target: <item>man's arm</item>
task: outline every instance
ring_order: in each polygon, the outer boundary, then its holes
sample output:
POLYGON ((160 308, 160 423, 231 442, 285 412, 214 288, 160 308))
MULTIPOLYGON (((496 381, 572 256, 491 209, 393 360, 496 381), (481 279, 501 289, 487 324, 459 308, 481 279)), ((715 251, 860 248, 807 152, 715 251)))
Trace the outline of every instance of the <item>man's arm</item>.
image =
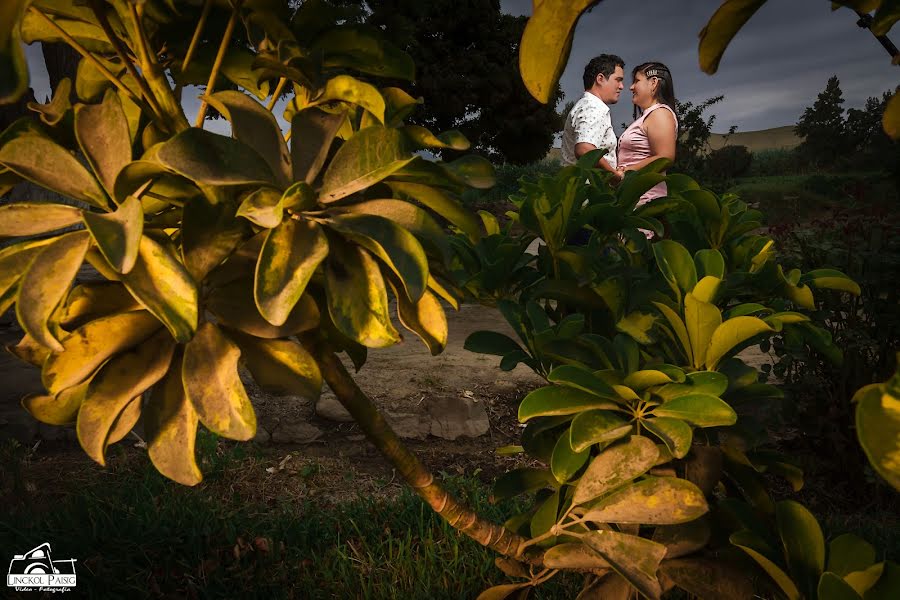
MULTIPOLYGON (((575 145, 574 153, 577 159, 578 158, 591 151, 597 149, 595 145, 585 142, 580 142, 575 145)), ((621 174, 614 169, 612 167, 606 159, 601 157, 598 161, 596 166, 613 174, 621 177, 621 174)))

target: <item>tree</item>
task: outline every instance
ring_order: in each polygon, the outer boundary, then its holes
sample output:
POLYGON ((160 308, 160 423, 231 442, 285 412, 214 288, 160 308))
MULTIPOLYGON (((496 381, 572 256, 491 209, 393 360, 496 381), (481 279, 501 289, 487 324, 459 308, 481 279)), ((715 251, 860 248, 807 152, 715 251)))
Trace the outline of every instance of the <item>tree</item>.
POLYGON ((847 155, 849 143, 842 105, 844 101, 838 78, 833 75, 827 82, 825 90, 819 94, 813 106, 806 108, 795 127, 795 133, 804 139, 799 151, 804 154, 814 163, 820 166, 832 166, 839 157, 847 155))
POLYGON ((411 120, 435 131, 458 129, 471 141, 473 150, 496 161, 524 164, 544 158, 552 144, 554 135, 562 128, 562 119, 555 109, 562 94, 559 84, 549 104, 542 104, 529 95, 518 71, 517 59, 519 43, 527 18, 502 14, 499 1, 467 0, 437 0, 430 2, 411 0, 370 0, 368 23, 383 28, 386 37, 409 53, 415 61, 416 77, 408 91, 424 98, 424 105, 411 120))
MULTIPOLYGON (((680 172, 696 175, 703 171, 710 150, 709 142, 712 132, 712 127, 716 119, 716 114, 706 116, 706 112, 715 105, 724 100, 724 95, 719 95, 705 100, 696 105, 691 102, 676 102, 676 107, 679 123, 679 136, 677 144, 675 169, 680 172)), ((729 128, 728 135, 733 134, 737 127, 733 125, 729 128)))

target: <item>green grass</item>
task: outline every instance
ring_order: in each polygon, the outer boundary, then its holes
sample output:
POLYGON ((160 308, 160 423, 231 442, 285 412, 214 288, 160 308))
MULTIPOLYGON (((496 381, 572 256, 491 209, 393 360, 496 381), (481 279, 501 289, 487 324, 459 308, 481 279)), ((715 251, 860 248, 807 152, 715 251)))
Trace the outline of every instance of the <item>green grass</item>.
MULTIPOLYGON (((98 475, 96 469, 76 485, 58 484, 67 492, 49 505, 13 503, 0 518, 0 546, 9 553, 25 551, 43 541, 50 542, 55 557, 76 558, 79 598, 132 598, 474 598, 489 585, 509 582, 493 563, 496 554, 456 532, 407 489, 389 499, 362 498, 327 506, 307 500, 299 504, 281 501, 265 504, 246 501, 227 481, 249 459, 245 446, 218 446, 206 439, 200 453, 211 458, 204 467, 206 481, 200 488, 186 488, 165 480, 143 460, 129 460, 126 465, 98 475)), ((488 519, 501 523, 515 508, 513 504, 490 505, 485 486, 473 478, 446 477, 446 485, 488 519)), ((580 576, 545 584, 536 598, 575 597, 580 576)), ((7 481, 23 463, 23 450, 6 447, 0 465, 7 481)))

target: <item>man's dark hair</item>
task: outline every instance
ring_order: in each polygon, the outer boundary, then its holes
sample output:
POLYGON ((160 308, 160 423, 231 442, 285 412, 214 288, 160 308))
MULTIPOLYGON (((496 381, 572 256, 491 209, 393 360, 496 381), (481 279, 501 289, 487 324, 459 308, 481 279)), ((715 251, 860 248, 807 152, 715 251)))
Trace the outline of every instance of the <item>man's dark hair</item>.
POLYGON ((617 66, 624 68, 625 63, 622 58, 616 55, 608 54, 602 54, 591 59, 585 67, 583 77, 584 89, 587 90, 591 88, 597 76, 602 73, 607 79, 611 76, 617 66))

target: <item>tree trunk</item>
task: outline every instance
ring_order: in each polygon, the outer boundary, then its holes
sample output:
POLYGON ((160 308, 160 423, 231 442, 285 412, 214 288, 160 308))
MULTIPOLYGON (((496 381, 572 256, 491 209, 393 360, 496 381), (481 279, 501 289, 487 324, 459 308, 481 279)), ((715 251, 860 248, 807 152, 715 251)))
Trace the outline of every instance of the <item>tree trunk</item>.
POLYGON ((412 489, 436 512, 451 525, 481 544, 507 556, 536 565, 542 564, 540 554, 522 555, 522 549, 526 539, 502 527, 484 520, 473 511, 455 499, 439 484, 416 456, 407 449, 370 400, 360 389, 337 356, 327 348, 315 347, 315 354, 326 382, 369 439, 397 470, 412 489))

